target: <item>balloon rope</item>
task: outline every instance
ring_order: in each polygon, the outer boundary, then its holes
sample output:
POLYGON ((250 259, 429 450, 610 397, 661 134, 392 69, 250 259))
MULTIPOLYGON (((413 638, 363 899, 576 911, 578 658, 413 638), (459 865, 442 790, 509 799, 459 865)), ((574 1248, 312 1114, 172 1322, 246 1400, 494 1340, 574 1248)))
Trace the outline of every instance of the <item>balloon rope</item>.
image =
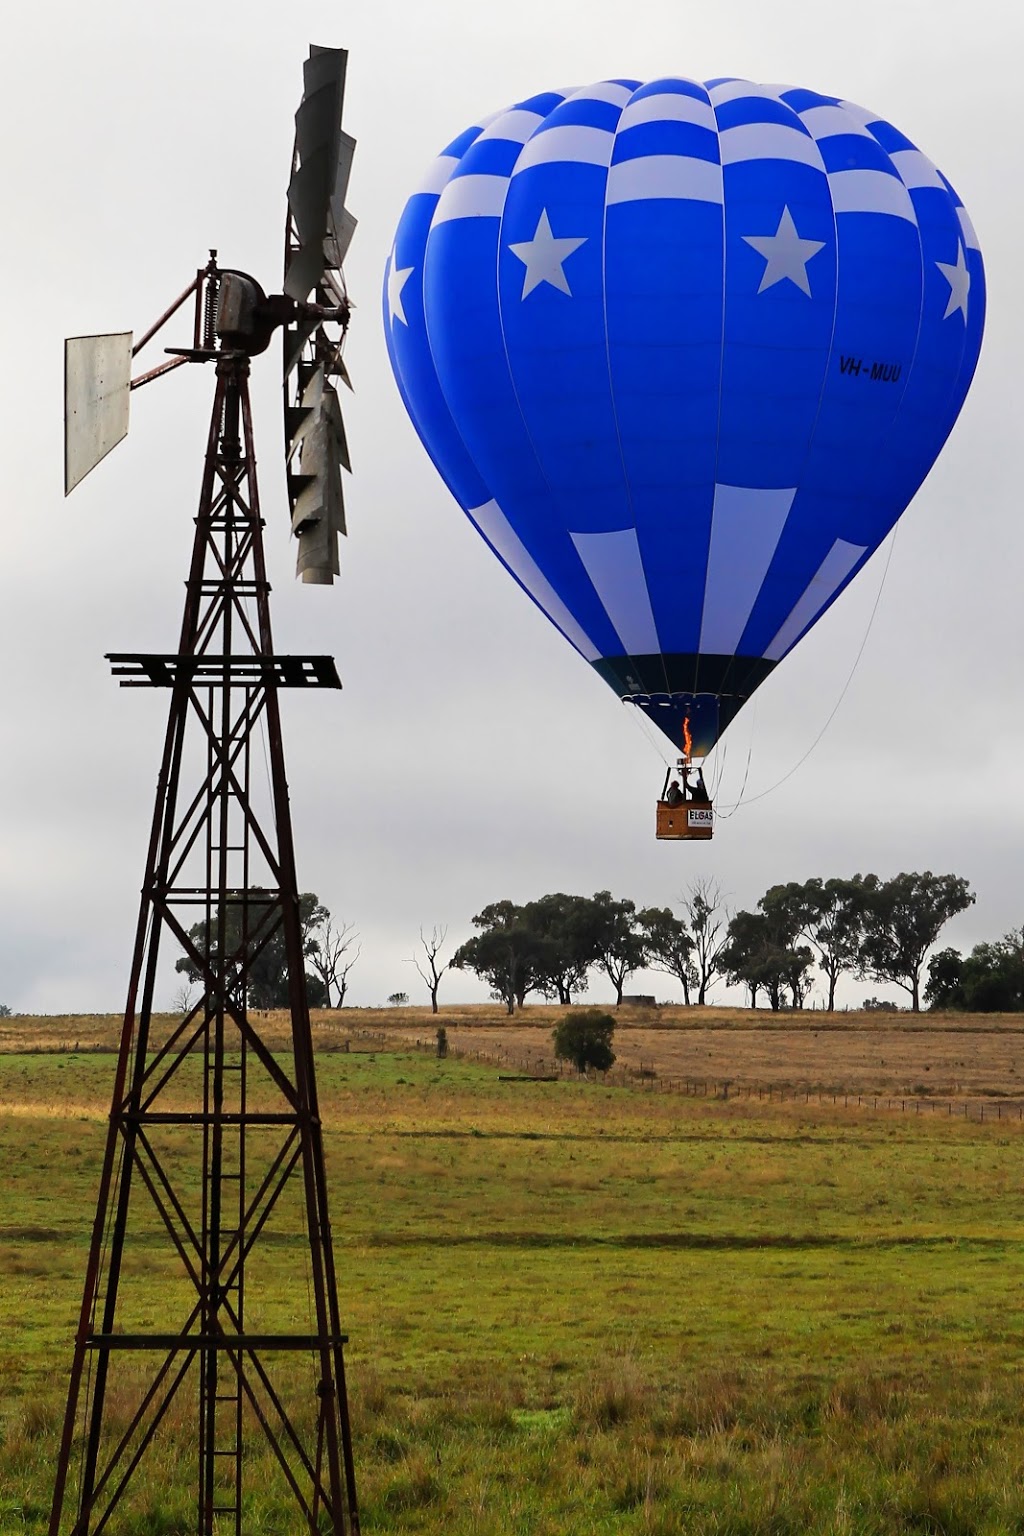
MULTIPOLYGON (((799 770, 819 744, 839 710, 858 668, 874 623, 889 570, 896 539, 897 523, 893 529, 880 583, 863 637, 852 666, 836 702, 817 735, 804 753, 788 771, 770 787, 745 800, 746 773, 738 800, 723 809, 716 807, 716 814, 727 818, 743 805, 751 805, 773 793, 799 770)), ((749 772, 750 759, 749 753, 747 767, 749 772)))
MULTIPOLYGON (((758 700, 755 696, 752 714, 751 731, 743 779, 738 798, 734 804, 721 809, 716 805, 715 809, 716 815, 722 819, 729 819, 744 802, 744 797, 750 771, 756 724, 758 700)), ((713 802, 718 786, 712 795, 713 802)), ((719 775, 719 785, 721 781, 721 775, 719 775)))
POLYGON ((716 743, 712 785, 709 792, 713 802, 723 778, 727 761, 728 742, 723 742, 720 747, 722 752, 718 753, 716 743))
POLYGON ((655 729, 643 711, 636 706, 632 706, 632 714, 644 736, 659 755, 666 768, 671 768, 673 764, 672 760, 666 756, 661 741, 660 733, 656 733, 655 729))

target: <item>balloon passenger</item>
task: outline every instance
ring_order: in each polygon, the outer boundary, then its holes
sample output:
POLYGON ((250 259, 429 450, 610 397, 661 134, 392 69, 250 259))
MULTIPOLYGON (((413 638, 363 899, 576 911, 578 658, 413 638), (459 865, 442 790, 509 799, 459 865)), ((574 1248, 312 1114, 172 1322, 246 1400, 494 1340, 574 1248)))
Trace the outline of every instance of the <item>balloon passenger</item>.
POLYGON ((688 797, 693 803, 709 805, 711 801, 704 782, 702 770, 698 768, 689 770, 687 774, 687 785, 688 797))

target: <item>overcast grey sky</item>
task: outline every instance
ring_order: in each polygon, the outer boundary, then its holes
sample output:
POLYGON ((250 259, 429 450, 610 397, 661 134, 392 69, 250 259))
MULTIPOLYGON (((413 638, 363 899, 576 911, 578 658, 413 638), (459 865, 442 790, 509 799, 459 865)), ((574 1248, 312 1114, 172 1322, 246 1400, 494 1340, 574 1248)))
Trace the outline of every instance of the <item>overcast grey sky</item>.
MULTIPOLYGON (((751 906, 769 883, 815 875, 928 868, 967 875, 979 901, 947 931, 963 947, 1024 921, 1021 670, 1024 653, 1024 530, 1016 476, 1021 428, 1020 182, 1022 9, 1008 0, 857 0, 715 0, 562 0, 300 3, 98 0, 90 6, 38 2, 7 23, 0 92, 5 207, 0 546, 0 1002, 31 1011, 120 1009, 123 1001, 167 696, 117 690, 103 657, 106 650, 170 649, 177 634, 212 378, 191 368, 134 398, 131 437, 65 503, 62 496, 62 336, 147 326, 216 244, 223 260, 277 286, 293 115, 309 40, 351 49, 346 124, 360 141, 349 203, 361 222, 346 271, 356 309, 348 356, 357 391, 348 415, 354 463, 341 584, 323 590, 295 586, 283 491, 276 354, 255 367, 254 393, 277 644, 282 651, 333 651, 346 686, 343 695, 284 699, 300 879, 363 935, 351 1001, 375 1003, 394 990, 423 991, 408 964, 420 924, 447 923, 454 941, 488 900, 604 888, 646 904, 670 904, 696 875, 717 879, 732 906, 751 906), (946 172, 962 196, 980 235, 989 277, 989 327, 976 382, 948 447, 901 523, 880 597, 887 547, 769 681, 727 735, 719 802, 745 801, 706 845, 656 845, 652 825, 663 760, 632 717, 506 576, 447 494, 408 424, 389 373, 379 315, 380 280, 401 207, 433 155, 477 117, 541 89, 611 77, 669 74, 788 82, 843 96, 890 117, 946 172), (853 668, 877 599, 877 613, 845 698, 815 751, 774 793, 820 732, 853 668)), ((445 980, 442 1001, 481 999, 473 976, 445 980)))

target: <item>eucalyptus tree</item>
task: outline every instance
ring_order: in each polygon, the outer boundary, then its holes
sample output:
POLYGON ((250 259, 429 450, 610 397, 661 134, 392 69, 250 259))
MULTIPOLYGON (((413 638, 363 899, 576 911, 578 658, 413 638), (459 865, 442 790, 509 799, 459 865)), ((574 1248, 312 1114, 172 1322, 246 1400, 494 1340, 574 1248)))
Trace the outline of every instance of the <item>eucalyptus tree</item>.
POLYGON ((637 914, 637 923, 644 937, 647 951, 647 963, 650 968, 671 976, 682 985, 685 1006, 690 1006, 691 992, 698 984, 698 974, 694 963, 695 941, 684 920, 676 916, 670 908, 646 908, 637 914))
POLYGON ((517 1006, 522 1008, 527 992, 543 989, 550 957, 548 942, 532 926, 527 909, 507 900, 490 904, 473 917, 472 922, 479 931, 456 950, 451 961, 452 968, 472 970, 486 982, 495 996, 504 1003, 508 1014, 513 1014, 517 1006))
POLYGON ((648 953, 645 935, 637 920, 635 904, 632 900, 613 898, 609 891, 598 891, 593 898, 595 917, 594 940, 595 966, 608 977, 616 992, 616 1007, 621 1005, 626 977, 646 965, 648 953))
POLYGON ((967 879, 952 874, 936 875, 929 871, 899 874, 884 882, 869 874, 862 881, 864 930, 860 948, 860 972, 876 980, 895 984, 910 995, 913 1012, 920 1012, 922 970, 927 956, 946 923, 976 901, 967 879))

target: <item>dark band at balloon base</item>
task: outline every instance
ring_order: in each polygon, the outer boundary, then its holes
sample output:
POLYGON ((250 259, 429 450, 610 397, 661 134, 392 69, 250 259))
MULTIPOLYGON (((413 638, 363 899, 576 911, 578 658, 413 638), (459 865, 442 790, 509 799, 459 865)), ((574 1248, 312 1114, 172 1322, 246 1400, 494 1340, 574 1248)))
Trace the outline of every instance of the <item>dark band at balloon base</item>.
POLYGON ((690 755, 696 758, 706 757, 747 700, 778 663, 759 657, 699 655, 651 655, 601 658, 593 663, 595 669, 618 694, 641 709, 681 752, 684 745, 684 721, 691 737, 690 755))

